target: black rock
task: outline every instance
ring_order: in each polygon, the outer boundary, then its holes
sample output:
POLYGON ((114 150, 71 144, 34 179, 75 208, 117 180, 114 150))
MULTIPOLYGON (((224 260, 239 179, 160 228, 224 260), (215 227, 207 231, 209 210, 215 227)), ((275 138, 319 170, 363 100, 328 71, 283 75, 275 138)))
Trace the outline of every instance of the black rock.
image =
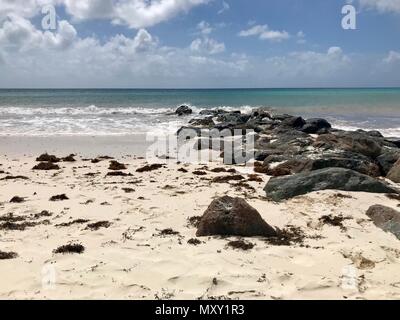
POLYGON ((224 196, 213 201, 205 212, 200 221, 196 235, 197 237, 218 235, 225 236, 237 236, 250 237, 257 236, 272 237, 277 235, 276 231, 264 221, 258 211, 249 205, 244 199, 238 198, 233 198, 228 196, 224 196))
POLYGON ((304 126, 302 127, 302 131, 309 134, 316 134, 325 133, 330 129, 333 127, 331 125, 327 120, 318 118, 314 118, 312 119, 307 119, 305 122, 304 126))
POLYGON ((308 173, 302 173, 285 177, 271 178, 264 189, 268 198, 274 201, 279 201, 292 198, 301 195, 320 190, 335 190, 361 192, 380 193, 399 193, 399 192, 385 183, 374 178, 359 173, 352 170, 340 168, 330 168, 313 171, 308 173))
POLYGON ((388 143, 392 144, 393 145, 398 148, 400 148, 400 139, 398 138, 385 138, 384 140, 388 143))
POLYGON ((374 205, 369 208, 367 212, 367 216, 371 218, 376 226, 387 232, 394 234, 400 240, 400 212, 397 211, 391 208, 380 205, 374 205))
POLYGON ((306 122, 305 121, 302 117, 296 117, 294 116, 289 118, 284 119, 281 123, 281 125, 298 129, 300 129, 304 126, 306 122))
POLYGON ((185 105, 183 105, 179 107, 175 112, 175 114, 177 114, 179 116, 189 115, 193 113, 192 109, 185 105))

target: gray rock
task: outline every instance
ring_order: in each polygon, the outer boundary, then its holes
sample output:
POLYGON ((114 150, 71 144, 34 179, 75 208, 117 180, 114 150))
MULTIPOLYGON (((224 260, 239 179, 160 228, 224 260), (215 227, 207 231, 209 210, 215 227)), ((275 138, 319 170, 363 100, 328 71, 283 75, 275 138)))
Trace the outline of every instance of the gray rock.
POLYGON ((324 134, 319 136, 314 144, 314 146, 318 148, 333 149, 339 149, 353 152, 358 153, 374 158, 380 156, 382 152, 382 148, 384 144, 382 139, 372 137, 365 133, 359 132, 337 132, 333 134, 324 134))
POLYGON ((383 176, 387 176, 389 172, 393 166, 400 158, 400 150, 390 150, 383 153, 376 159, 381 169, 383 176))
POLYGON ((292 198, 301 195, 320 190, 334 190, 379 193, 398 193, 398 191, 384 183, 374 178, 359 173, 352 170, 340 168, 330 168, 313 171, 308 173, 302 173, 291 176, 274 178, 271 178, 264 189, 268 198, 275 201, 279 201, 292 198))
POLYGON ((393 166, 389 172, 387 176, 387 178, 391 180, 396 183, 400 183, 400 158, 393 166))
POLYGON ((208 118, 198 119, 193 119, 189 121, 189 125, 190 124, 194 126, 207 127, 211 127, 215 125, 214 121, 213 121, 212 117, 206 117, 208 118))
POLYGON ((246 237, 261 236, 268 237, 277 236, 276 230, 264 221, 258 211, 249 205, 244 199, 238 198, 233 198, 228 196, 224 196, 213 201, 205 212, 200 221, 196 235, 197 237, 218 235, 225 236, 241 236, 246 237))
POLYGON ((388 207, 380 205, 374 205, 369 208, 367 212, 367 216, 371 218, 376 226, 387 232, 394 234, 400 240, 400 212, 388 207))

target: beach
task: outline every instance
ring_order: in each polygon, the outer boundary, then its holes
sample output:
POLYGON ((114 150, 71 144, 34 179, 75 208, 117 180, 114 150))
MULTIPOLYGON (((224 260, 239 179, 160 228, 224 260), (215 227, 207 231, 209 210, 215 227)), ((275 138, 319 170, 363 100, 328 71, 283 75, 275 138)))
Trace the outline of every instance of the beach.
MULTIPOLYGON (((200 163, 179 163, 173 159, 166 160, 161 157, 154 167, 150 167, 142 153, 134 154, 121 139, 77 137, 40 139, 19 137, 15 138, 2 138, 2 154, 0 159, 1 251, 12 256, 0 261, 0 273, 4 275, 0 289, 0 298, 7 299, 275 299, 398 299, 400 295, 400 277, 397 272, 400 262, 400 242, 394 235, 377 227, 365 213, 370 207, 377 204, 399 210, 399 198, 391 194, 326 190, 308 193, 283 201, 273 201, 267 198, 263 188, 272 178, 267 174, 255 173, 257 166, 248 164, 226 165, 221 159, 200 163), (196 237, 198 222, 212 201, 226 195, 243 199, 258 212, 267 223, 277 230, 285 230, 289 237, 275 241, 261 237, 221 236, 196 237), (41 162, 36 158, 44 151, 54 151, 60 159, 56 159, 54 170, 32 170, 41 162), (73 148, 75 155, 67 157, 73 148)), ((395 183, 387 181, 388 185, 396 187, 395 183)))
MULTIPOLYGON (((109 161, 105 160, 95 164, 77 157, 77 163, 63 163, 57 173, 31 171, 36 162, 30 155, 16 159, 2 156, 0 168, 15 176, 27 176, 27 180, 0 180, 2 217, 9 213, 33 223, 24 230, 1 230, 1 251, 18 253, 17 259, 0 261, 0 271, 3 276, 0 291, 1 299, 214 299, 396 299, 400 297, 398 268, 400 263, 400 242, 393 236, 375 227, 364 214, 370 205, 383 204, 398 209, 399 201, 384 196, 364 193, 344 193, 333 191, 317 192, 279 204, 266 200, 262 188, 269 178, 260 175, 262 182, 247 182, 255 191, 240 187, 234 187, 235 183, 211 183, 213 178, 230 174, 209 171, 221 167, 221 163, 208 163, 204 165, 167 165, 161 169, 145 173, 135 173, 136 169, 146 164, 144 160, 127 157, 119 158, 133 175, 126 177, 107 177, 109 161), (241 237, 200 237, 197 245, 189 244, 188 240, 196 238, 196 229, 190 222, 191 217, 201 216, 214 198, 224 195, 242 197, 257 210, 270 225, 281 228, 291 225, 300 229, 304 236, 303 241, 287 246, 270 245, 264 239, 252 238, 246 239, 255 245, 253 249, 246 251, 229 248, 228 243, 241 237), (81 254, 55 254, 54 249, 72 242, 82 244, 86 250, 81 254), (345 218, 342 226, 326 225, 319 220, 326 215, 341 216, 345 218), (109 226, 91 230, 87 225, 101 221, 109 221, 109 226), (68 201, 48 201, 53 195, 66 194, 68 201), (8 203, 13 196, 25 197, 24 203, 8 203), (205 171, 207 175, 199 176, 192 174, 197 168, 205 171), (41 217, 31 217, 45 210, 50 214, 41 217), (186 169, 187 173, 179 172, 180 167, 186 169), (173 232, 162 232, 170 228, 173 232)), ((245 168, 236 168, 248 180, 245 168)))
MULTIPOLYGON (((4 126, 0 139, 0 272, 3 276, 0 288, 0 299, 234 299, 284 300, 291 299, 400 299, 400 293, 400 231, 399 139, 365 127, 360 130, 338 128, 325 119, 271 112, 269 108, 199 108, 183 104, 177 109, 152 110, 147 116, 132 110, 113 112, 111 107, 89 108, 98 115, 99 132, 72 132, 61 134, 63 121, 72 123, 77 116, 82 124, 89 113, 76 107, 61 111, 55 107, 39 110, 22 106, 12 111, 19 125, 11 127, 11 109, 4 107, 1 121, 4 126), (110 130, 110 120, 116 129, 119 117, 137 129, 129 134, 110 130), (34 132, 27 130, 33 123, 35 128, 40 124, 42 129, 34 132), (194 153, 196 157, 186 157, 187 152, 194 153), (108 120, 101 125, 101 117, 108 120)), ((91 117, 86 128, 95 128, 91 117)))

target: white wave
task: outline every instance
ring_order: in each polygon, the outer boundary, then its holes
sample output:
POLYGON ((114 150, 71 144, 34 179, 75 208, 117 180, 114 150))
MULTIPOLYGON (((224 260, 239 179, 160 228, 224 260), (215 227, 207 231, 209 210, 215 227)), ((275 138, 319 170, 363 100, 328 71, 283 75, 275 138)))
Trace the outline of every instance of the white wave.
POLYGON ((175 110, 171 108, 157 108, 135 107, 98 107, 94 105, 91 105, 86 107, 0 107, 0 116, 10 116, 14 115, 21 116, 41 116, 52 115, 68 115, 72 116, 81 115, 116 115, 120 114, 125 115, 146 114, 150 115, 155 114, 165 114, 170 113, 175 110))

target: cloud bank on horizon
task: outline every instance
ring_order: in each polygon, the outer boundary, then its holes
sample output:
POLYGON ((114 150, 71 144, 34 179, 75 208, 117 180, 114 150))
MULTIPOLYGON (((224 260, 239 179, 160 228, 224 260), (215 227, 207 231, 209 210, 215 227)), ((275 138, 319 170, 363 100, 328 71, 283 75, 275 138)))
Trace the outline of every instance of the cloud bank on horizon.
POLYGON ((234 0, 79 0, 0 0, 0 87, 178 87, 307 87, 400 86, 400 43, 399 38, 400 0, 298 0, 295 4, 288 0, 234 0), (342 6, 352 3, 357 9, 357 30, 343 30, 341 26, 342 6), (57 13, 57 30, 43 30, 41 22, 44 16, 42 8, 47 5, 53 5, 57 13))

